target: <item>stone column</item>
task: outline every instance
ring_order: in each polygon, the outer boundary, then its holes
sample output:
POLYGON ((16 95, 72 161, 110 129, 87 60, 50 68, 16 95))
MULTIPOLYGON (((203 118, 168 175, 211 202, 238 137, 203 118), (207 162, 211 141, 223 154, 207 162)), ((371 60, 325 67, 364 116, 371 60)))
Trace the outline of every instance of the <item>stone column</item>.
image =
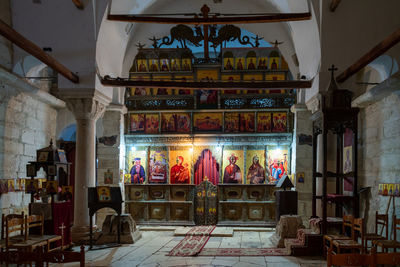
MULTIPOLYGON (((124 105, 114 104, 110 104, 106 109, 104 115, 99 123, 103 129, 102 134, 98 136, 99 140, 97 147, 98 168, 97 173, 97 177, 98 185, 116 186, 120 186, 122 191, 122 195, 124 198, 124 188, 123 183, 120 185, 120 173, 125 167, 125 153, 124 130, 124 115, 128 111, 124 105), (106 172, 112 173, 113 180, 112 178, 111 184, 105 184, 104 176, 106 172)), ((116 213, 114 210, 108 208, 106 209, 102 209, 96 213, 96 222, 98 227, 102 227, 103 222, 107 215, 116 213)))
POLYGON ((310 119, 311 113, 305 104, 296 104, 291 107, 291 110, 294 114, 294 136, 292 150, 292 172, 296 175, 300 173, 304 173, 304 182, 300 184, 295 176, 295 186, 298 193, 298 214, 302 217, 304 224, 308 224, 308 219, 311 215, 312 207, 312 148, 311 144, 298 143, 300 138, 309 137, 311 138, 312 132, 312 122, 310 119))
POLYGON ((103 114, 107 106, 111 99, 94 89, 72 89, 70 90, 65 90, 62 94, 67 104, 68 109, 74 114, 77 123, 76 136, 76 158, 74 196, 74 224, 72 230, 72 238, 73 242, 78 242, 87 239, 89 230, 88 190, 88 187, 92 187, 96 186, 95 181, 95 144, 96 138, 95 123, 103 114))

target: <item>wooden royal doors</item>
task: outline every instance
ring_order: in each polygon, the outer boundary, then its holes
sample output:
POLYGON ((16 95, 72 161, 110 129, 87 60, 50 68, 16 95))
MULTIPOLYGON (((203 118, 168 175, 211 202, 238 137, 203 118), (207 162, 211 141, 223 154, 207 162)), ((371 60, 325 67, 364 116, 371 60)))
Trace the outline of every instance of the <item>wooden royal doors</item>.
POLYGON ((195 188, 195 225, 216 225, 217 221, 217 186, 213 185, 210 181, 206 180, 201 183, 195 188))

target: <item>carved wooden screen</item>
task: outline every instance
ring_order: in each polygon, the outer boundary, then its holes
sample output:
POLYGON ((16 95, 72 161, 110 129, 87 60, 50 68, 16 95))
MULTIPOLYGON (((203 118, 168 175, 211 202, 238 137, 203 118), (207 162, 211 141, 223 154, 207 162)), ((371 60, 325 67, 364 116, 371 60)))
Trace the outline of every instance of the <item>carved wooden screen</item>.
POLYGON ((204 149, 201 154, 194 166, 194 183, 197 185, 201 183, 204 179, 206 176, 209 181, 215 185, 218 185, 219 179, 219 165, 213 156, 212 157, 212 152, 208 149, 204 149))
POLYGON ((215 225, 217 222, 217 186, 213 185, 210 181, 204 181, 196 187, 195 192, 195 225, 215 225))

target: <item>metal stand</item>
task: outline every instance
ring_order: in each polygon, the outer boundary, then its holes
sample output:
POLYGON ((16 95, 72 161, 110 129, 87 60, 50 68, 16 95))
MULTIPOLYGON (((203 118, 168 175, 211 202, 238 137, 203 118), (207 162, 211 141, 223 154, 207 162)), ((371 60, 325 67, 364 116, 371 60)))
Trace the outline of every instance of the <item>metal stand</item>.
MULTIPOLYGON (((117 217, 117 242, 119 247, 120 242, 121 226, 121 222, 120 218, 122 211, 122 202, 123 204, 122 198, 121 191, 119 187, 110 187, 111 200, 106 202, 107 201, 99 201, 97 193, 97 187, 88 188, 88 202, 90 225, 90 236, 89 245, 90 245, 89 249, 93 250, 93 217, 96 212, 100 209, 106 207, 113 209, 117 212, 118 216, 117 217)), ((103 246, 100 248, 96 248, 98 249, 111 247, 115 247, 115 244, 111 244, 107 246, 103 246)))

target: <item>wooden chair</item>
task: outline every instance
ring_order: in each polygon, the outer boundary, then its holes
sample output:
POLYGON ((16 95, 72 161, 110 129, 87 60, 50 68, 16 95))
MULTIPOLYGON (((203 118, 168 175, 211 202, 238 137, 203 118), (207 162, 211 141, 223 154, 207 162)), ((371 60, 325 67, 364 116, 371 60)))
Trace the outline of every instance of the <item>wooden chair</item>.
POLYGON ((353 222, 353 239, 347 240, 333 240, 332 243, 332 251, 334 252, 333 248, 336 248, 336 253, 340 255, 343 250, 349 250, 353 251, 354 250, 359 250, 362 254, 363 252, 363 244, 358 243, 358 236, 359 234, 361 238, 362 241, 364 237, 364 233, 363 228, 364 227, 362 218, 355 218, 353 222), (356 235, 357 232, 358 235, 356 235))
POLYGON ((372 241, 377 240, 387 240, 388 238, 388 215, 386 214, 379 214, 376 210, 375 231, 374 233, 366 233, 365 232, 363 241, 364 247, 364 251, 368 253, 368 241, 372 241), (379 229, 379 225, 381 225, 381 230, 386 229, 384 237, 380 234, 378 234, 379 229))
POLYGON ((24 240, 20 242, 12 244, 7 246, 7 248, 11 248, 20 251, 24 251, 31 252, 35 250, 43 250, 46 246, 49 247, 49 237, 44 235, 43 236, 44 230, 44 220, 42 215, 32 215, 28 216, 25 216, 24 221, 24 225, 25 231, 24 240), (30 228, 38 228, 40 234, 30 234, 30 228))
POLYGON ((374 261, 374 256, 372 255, 360 254, 337 254, 335 255, 332 248, 328 250, 327 261, 327 265, 328 267, 333 266, 375 266, 374 261))
POLYGON ((353 226, 354 216, 352 215, 345 215, 343 216, 342 229, 342 235, 324 235, 323 237, 324 255, 326 255, 326 254, 331 247, 332 249, 332 241, 335 240, 351 240, 353 237, 353 226), (347 236, 346 233, 346 228, 350 228, 351 230, 351 237, 347 236))
MULTIPOLYGON (((24 212, 21 213, 23 214, 12 214, 6 215, 2 214, 1 231, 0 250, 3 251, 6 246, 6 238, 5 240, 6 234, 6 221, 8 217, 8 219, 15 218, 24 218, 24 212)), ((23 234, 23 229, 21 226, 21 231, 20 235, 10 237, 10 240, 11 238, 13 242, 18 242, 23 240, 24 232, 23 234)))
POLYGON ((63 237, 58 235, 44 235, 44 216, 42 215, 29 215, 31 216, 27 216, 26 223, 26 240, 30 240, 35 241, 41 243, 46 242, 45 247, 47 252, 58 249, 62 249, 63 245, 62 243, 63 237), (39 234, 30 234, 29 230, 33 228, 38 228, 39 232, 39 234), (58 242, 56 241, 61 241, 61 246, 56 246, 53 248, 51 247, 53 243, 58 242))
POLYGON ((392 240, 377 240, 373 241, 373 245, 376 247, 380 247, 383 252, 388 252, 389 247, 390 248, 394 249, 394 252, 396 252, 399 247, 400 249, 400 242, 397 241, 397 230, 400 230, 400 218, 396 218, 395 214, 394 216, 393 214, 392 226, 393 224, 394 235, 394 239, 392 240))
POLYGON ((25 231, 26 233, 25 224, 25 217, 22 213, 21 215, 17 214, 13 214, 5 216, 5 244, 4 244, 7 251, 9 251, 14 245, 24 241, 25 239, 25 231))

